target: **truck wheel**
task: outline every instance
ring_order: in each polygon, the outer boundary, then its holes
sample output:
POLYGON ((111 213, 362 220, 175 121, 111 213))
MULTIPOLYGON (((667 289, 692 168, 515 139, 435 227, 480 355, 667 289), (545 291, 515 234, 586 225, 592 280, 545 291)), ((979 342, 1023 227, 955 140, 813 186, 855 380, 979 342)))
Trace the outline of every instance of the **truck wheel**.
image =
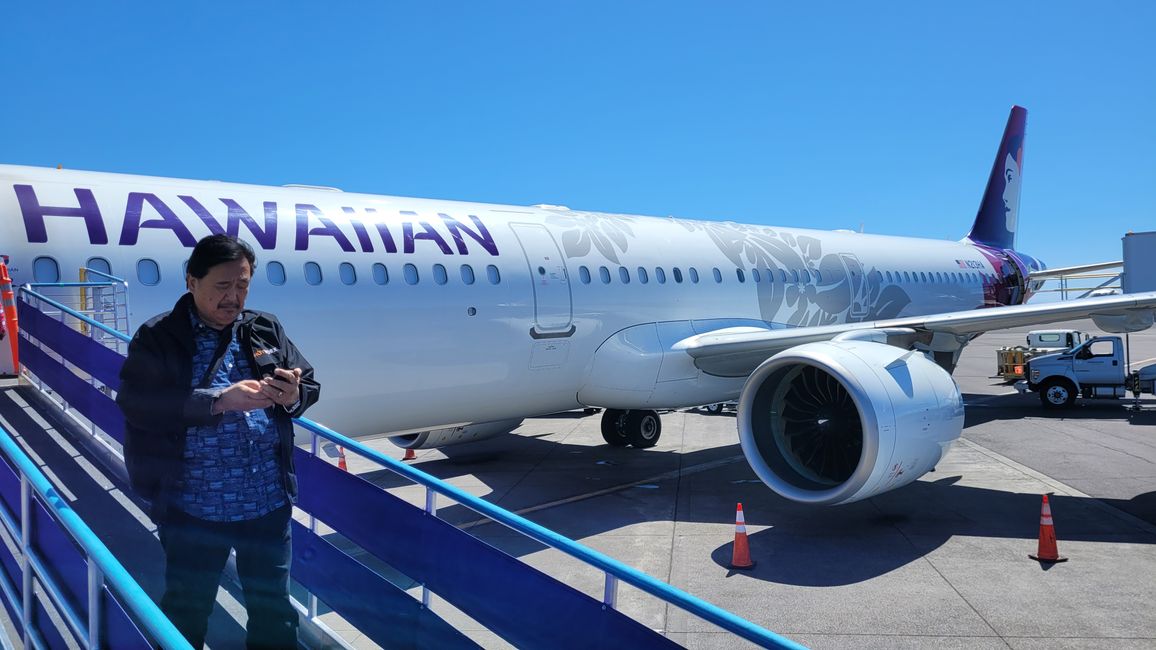
POLYGON ((1069 381, 1061 379, 1052 379, 1044 383, 1039 392, 1040 399, 1044 407, 1053 409, 1060 408, 1067 408, 1073 405, 1077 396, 1074 385, 1069 381))

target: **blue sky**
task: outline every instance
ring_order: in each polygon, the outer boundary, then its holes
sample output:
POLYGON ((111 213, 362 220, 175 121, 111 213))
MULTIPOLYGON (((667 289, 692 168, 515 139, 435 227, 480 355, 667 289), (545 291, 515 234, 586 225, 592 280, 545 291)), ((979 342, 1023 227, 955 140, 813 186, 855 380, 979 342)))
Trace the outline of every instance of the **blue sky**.
POLYGON ((0 15, 0 162, 267 184, 310 183, 363 192, 521 204, 554 203, 582 209, 820 228, 957 239, 970 227, 1011 104, 1029 109, 1018 248, 1058 266, 1118 258, 1122 233, 1156 229, 1156 3, 992 2, 953 3, 590 2, 233 3, 9 3, 0 15))

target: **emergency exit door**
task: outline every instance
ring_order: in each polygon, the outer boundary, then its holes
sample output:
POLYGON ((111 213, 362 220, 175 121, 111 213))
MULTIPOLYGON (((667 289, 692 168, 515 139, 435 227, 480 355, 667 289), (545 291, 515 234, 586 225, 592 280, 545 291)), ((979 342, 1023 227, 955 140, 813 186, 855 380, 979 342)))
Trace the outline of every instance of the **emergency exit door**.
POLYGON ((564 260, 555 240, 546 228, 537 224, 516 223, 511 226, 525 254, 534 292, 535 312, 535 326, 531 331, 531 335, 556 336, 567 336, 573 332, 571 292, 564 260))

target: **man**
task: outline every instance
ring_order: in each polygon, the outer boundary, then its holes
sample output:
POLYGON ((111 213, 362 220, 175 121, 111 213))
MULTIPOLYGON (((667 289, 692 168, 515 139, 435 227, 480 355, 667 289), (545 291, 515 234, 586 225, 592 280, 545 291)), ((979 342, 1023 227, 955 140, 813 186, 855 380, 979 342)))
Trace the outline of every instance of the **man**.
POLYGON ((228 235, 211 235, 197 243, 187 264, 187 291, 170 312, 155 317, 140 327, 130 344, 116 400, 126 418, 125 461, 135 491, 151 502, 150 515, 157 524, 166 559, 165 590, 160 607, 195 648, 202 648, 221 573, 232 548, 236 551, 236 564, 248 613, 247 646, 251 648, 296 648, 297 614, 289 602, 290 520, 297 487, 292 460, 293 444, 292 420, 318 400, 319 388, 311 367, 287 337, 274 315, 243 309, 256 261, 252 247, 228 235))

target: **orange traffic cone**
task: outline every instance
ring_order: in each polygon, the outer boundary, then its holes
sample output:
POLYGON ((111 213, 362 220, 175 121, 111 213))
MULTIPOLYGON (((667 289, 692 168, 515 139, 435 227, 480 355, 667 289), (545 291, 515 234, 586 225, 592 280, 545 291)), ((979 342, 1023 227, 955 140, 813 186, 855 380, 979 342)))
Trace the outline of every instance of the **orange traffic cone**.
POLYGON ((735 569, 746 569, 754 567, 755 565, 751 558, 746 530, 742 504, 738 502, 736 514, 736 526, 735 539, 733 548, 732 561, 728 568, 735 569))
POLYGON ((407 461, 416 459, 416 451, 412 448, 407 448, 404 455, 403 460, 407 461))
POLYGON ((338 461, 338 467, 340 470, 348 472, 348 469, 345 455, 344 448, 338 445, 339 456, 338 461))
POLYGON ((1059 556, 1051 511, 1047 495, 1045 494, 1042 499, 1040 529, 1039 531, 1038 550, 1036 555, 1029 555, 1030 558, 1037 561, 1054 563, 1067 561, 1068 558, 1059 556))
POLYGON ((16 374, 20 374, 19 353, 19 331, 17 309, 14 294, 12 288, 12 281, 8 273, 6 263, 0 263, 0 300, 3 306, 3 318, 5 322, 4 328, 7 332, 12 357, 12 361, 16 374))

